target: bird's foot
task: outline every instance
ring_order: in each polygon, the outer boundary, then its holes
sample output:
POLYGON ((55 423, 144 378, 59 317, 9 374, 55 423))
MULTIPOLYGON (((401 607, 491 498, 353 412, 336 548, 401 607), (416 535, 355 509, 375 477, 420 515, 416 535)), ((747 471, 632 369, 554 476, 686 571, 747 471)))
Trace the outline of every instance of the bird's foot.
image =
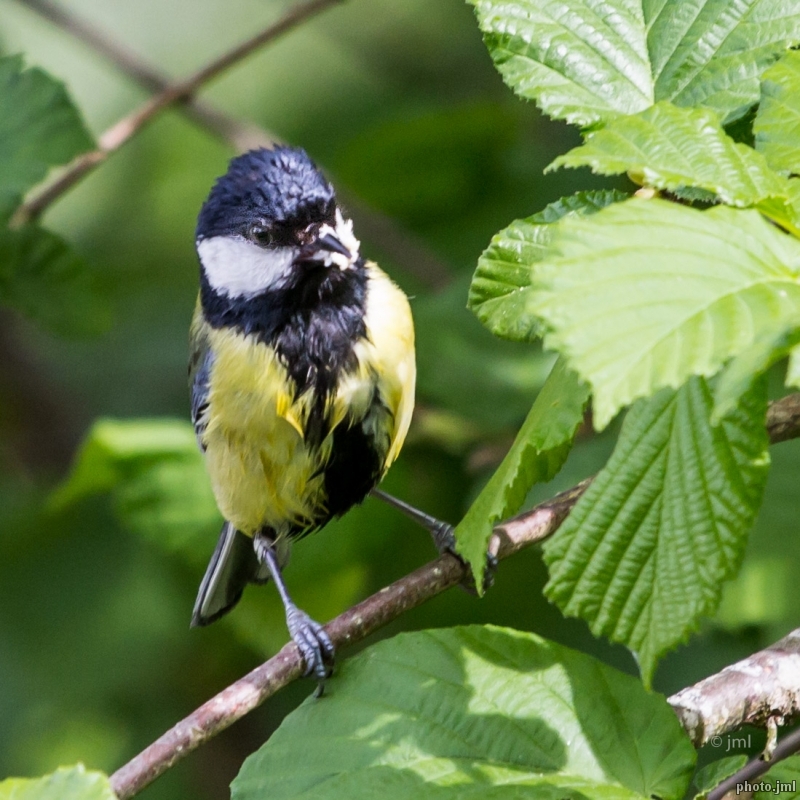
MULTIPOLYGON (((388 504, 396 508, 430 532, 434 543, 440 554, 448 553, 456 557, 465 567, 465 576, 461 583, 464 589, 473 594, 477 593, 471 569, 457 551, 453 526, 428 514, 405 502, 379 489, 373 489, 371 493, 388 504)), ((485 591, 493 585, 495 572, 498 564, 497 559, 493 554, 487 553, 484 573, 483 590, 485 591)))
MULTIPOLYGON (((448 553, 456 557, 465 567, 465 575, 460 585, 468 592, 472 594, 478 594, 471 569, 467 563, 456 550, 456 543, 454 531, 454 527, 448 523, 436 519, 429 528, 434 543, 440 554, 448 553)), ((488 590, 493 584, 498 562, 497 557, 487 551, 483 582, 483 591, 488 590)))
POLYGON ((332 674, 335 651, 333 644, 323 626, 315 621, 307 614, 293 604, 287 611, 287 626, 291 637, 297 646, 305 666, 304 677, 313 673, 318 682, 317 697, 323 693, 324 681, 332 674))

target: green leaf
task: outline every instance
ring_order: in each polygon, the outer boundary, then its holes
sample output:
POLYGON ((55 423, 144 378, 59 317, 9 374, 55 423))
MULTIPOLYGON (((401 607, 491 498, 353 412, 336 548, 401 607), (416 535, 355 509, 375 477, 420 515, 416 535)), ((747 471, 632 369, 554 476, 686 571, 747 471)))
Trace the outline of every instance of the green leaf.
POLYGON ((800 756, 793 755, 776 764, 763 776, 757 780, 750 781, 751 785, 757 785, 764 788, 753 791, 753 800, 766 800, 778 797, 784 800, 790 800, 794 798, 800 798, 800 756))
POLYGON ((35 225, 28 225, 20 230, 7 230, 6 222, 27 191, 45 177, 50 167, 60 165, 95 146, 62 84, 38 68, 24 69, 21 56, 0 58, 0 302, 17 309, 50 331, 60 334, 86 334, 102 332, 108 326, 109 312, 82 260, 57 236, 35 225))
POLYGON ((546 347, 557 350, 592 388, 595 425, 601 430, 622 407, 663 387, 679 388, 691 374, 711 376, 730 358, 749 348, 763 330, 784 320, 793 321, 800 313, 800 242, 771 226, 756 211, 717 207, 702 211, 663 201, 633 199, 607 207, 591 217, 568 219, 559 224, 550 259, 534 264, 531 309, 547 325, 546 347))
POLYGON ((759 100, 759 76, 782 53, 800 40, 800 9, 788 0, 744 0, 735 4, 727 0, 570 0, 553 4, 540 0, 472 0, 486 44, 506 83, 521 96, 535 101, 546 114, 584 126, 606 121, 619 114, 635 114, 664 99, 681 106, 705 106, 716 110, 726 122, 736 119, 759 100))
POLYGON ((703 797, 724 780, 739 770, 747 761, 747 755, 732 755, 715 761, 698 771, 695 776, 694 783, 698 791, 697 797, 703 797))
POLYGON ((211 547, 222 523, 222 518, 217 508, 205 467, 199 454, 178 459, 166 458, 139 471, 120 484, 113 496, 117 515, 128 528, 142 537, 155 542, 168 551, 179 554, 192 564, 203 565, 207 562, 211 547))
POLYGON ((715 403, 712 415, 712 424, 716 425, 727 414, 734 409, 740 398, 750 387, 755 377, 762 374, 774 364, 789 355, 800 341, 800 316, 794 320, 779 322, 774 326, 768 326, 759 334, 753 344, 737 356, 728 364, 720 375, 715 388, 715 403))
POLYGON ((627 196, 620 192, 614 190, 581 192, 550 204, 542 211, 526 219, 516 221, 494 236, 489 246, 481 256, 470 288, 468 305, 485 326, 497 336, 517 341, 530 341, 540 333, 538 324, 527 308, 530 293, 531 265, 546 256, 555 229, 552 224, 566 216, 589 215, 611 203, 623 200, 627 196))
POLYGON ((7 218, 21 200, 25 192, 44 178, 50 167, 65 163, 80 153, 92 149, 94 144, 78 112, 73 105, 62 83, 37 68, 24 69, 21 56, 0 58, 0 220, 7 218))
POLYGON ((788 181, 770 169, 764 157, 749 147, 734 142, 724 131, 715 112, 705 109, 680 108, 668 102, 661 102, 641 113, 612 120, 603 129, 590 134, 584 144, 557 158, 548 168, 590 166, 595 173, 608 175, 631 172, 645 185, 674 192, 685 187, 699 188, 717 195, 722 202, 736 206, 751 206, 769 197, 787 197, 789 193, 788 181))
POLYGON ((556 364, 533 405, 510 450, 455 530, 458 552, 470 563, 477 588, 482 586, 488 544, 494 523, 516 512, 522 504, 529 490, 535 483, 548 481, 558 472, 570 451, 573 438, 583 418, 583 411, 588 398, 587 389, 561 358, 556 364))
POLYGON ((95 422, 81 446, 70 474, 65 482, 57 488, 51 498, 51 504, 57 510, 80 501, 89 496, 107 492, 115 488, 130 474, 145 466, 170 458, 200 457, 193 429, 188 421, 165 419, 125 420, 101 419, 95 422))
POLYGON ((208 547, 222 521, 216 506, 191 424, 180 420, 160 419, 118 421, 105 419, 96 422, 81 447, 69 477, 50 497, 50 510, 57 513, 89 496, 111 493, 118 517, 128 528, 172 552, 181 553, 192 563, 204 562, 208 554, 208 547))
POLYGON ((786 174, 800 172, 800 52, 790 51, 762 75, 761 100, 754 123, 755 145, 773 169, 786 174))
POLYGON ((787 182, 788 186, 788 195, 784 197, 774 197, 766 198, 758 203, 756 207, 763 215, 793 235, 800 240, 800 178, 790 177, 787 182))
POLYGON ((543 547, 551 578, 544 591, 567 615, 586 619, 594 633, 626 645, 636 653, 646 685, 650 683, 658 658, 688 637, 703 616, 714 612, 719 602, 722 582, 736 574, 745 547, 746 537, 760 503, 768 473, 765 384, 762 380, 717 427, 710 425, 713 397, 706 381, 694 377, 678 391, 663 390, 650 399, 637 403, 626 416, 615 452, 557 532, 543 547))
POLYGON ((81 258, 72 251, 64 241, 54 234, 35 225, 27 225, 17 230, 9 230, 0 223, 0 302, 17 309, 44 328, 58 334, 81 335, 96 334, 105 331, 110 323, 110 311, 103 295, 99 292, 94 278, 81 258))
POLYGON ((10 778, 0 782, 0 800, 116 800, 116 796, 112 790, 107 778, 104 774, 94 771, 86 771, 82 764, 74 767, 63 767, 44 777, 31 779, 21 778, 10 778))
POLYGON ((623 0, 601 3, 576 0, 553 4, 532 0, 470 0, 474 5, 487 48, 507 84, 522 97, 535 100, 541 109, 552 117, 583 125, 589 125, 618 113, 629 114, 646 108, 654 102, 653 79, 647 48, 644 17, 640 3, 623 0))
POLYGON ((790 387, 796 388, 800 388, 800 347, 795 347, 790 351, 785 380, 785 384, 790 387))
POLYGON ((315 798, 322 800, 370 798, 587 798, 681 798, 688 785, 695 753, 664 697, 646 692, 638 681, 588 656, 526 633, 490 626, 471 626, 398 635, 341 664, 324 702, 307 701, 286 718, 278 730, 259 751, 247 759, 232 786, 232 800, 315 798))

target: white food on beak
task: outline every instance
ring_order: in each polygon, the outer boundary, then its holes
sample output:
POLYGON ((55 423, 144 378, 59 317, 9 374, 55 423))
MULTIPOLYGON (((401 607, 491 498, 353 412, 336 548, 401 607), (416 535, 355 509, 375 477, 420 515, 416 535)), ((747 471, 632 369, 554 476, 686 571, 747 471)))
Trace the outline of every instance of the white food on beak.
POLYGON ((319 229, 318 236, 332 235, 350 252, 349 257, 339 253, 323 250, 318 253, 317 258, 323 261, 326 266, 336 265, 342 270, 348 269, 359 259, 360 241, 356 239, 353 233, 353 223, 351 219, 345 220, 337 207, 335 214, 335 228, 325 223, 319 229))
POLYGON ((273 287, 289 275, 298 250, 292 247, 282 247, 267 249, 258 246, 243 237, 235 236, 218 236, 200 240, 197 244, 197 250, 209 284, 217 293, 226 295, 232 298, 252 297, 273 287))

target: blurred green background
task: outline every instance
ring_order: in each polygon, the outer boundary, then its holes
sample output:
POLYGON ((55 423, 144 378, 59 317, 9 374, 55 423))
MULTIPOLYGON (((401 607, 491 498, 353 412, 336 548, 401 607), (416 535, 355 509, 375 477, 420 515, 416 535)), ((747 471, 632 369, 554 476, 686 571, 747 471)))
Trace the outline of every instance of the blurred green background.
MULTIPOLYGON (((214 178, 225 170, 231 151, 176 112, 165 114, 51 209, 44 219, 87 259, 113 309, 113 325, 102 337, 64 341, 45 334, 4 309, 0 313, 0 775, 36 775, 77 760, 110 772, 213 694, 278 649, 288 637, 274 589, 251 589, 238 610, 207 630, 188 629, 195 593, 216 538, 216 520, 195 523, 191 504, 165 523, 147 500, 153 492, 188 491, 207 499, 203 472, 161 470, 142 481, 123 475, 121 490, 57 508, 47 500, 66 475, 81 440, 96 418, 188 417, 185 343, 198 280, 193 235, 196 214, 214 178)), ((541 175, 549 161, 580 141, 576 130, 548 121, 505 89, 481 42, 471 9, 460 0, 352 0, 327 12, 226 73, 202 94, 222 109, 306 148, 337 184, 420 239, 439 258, 439 268, 420 270, 407 258, 387 259, 381 239, 362 236, 364 246, 411 296, 418 331, 419 411, 408 443, 385 488, 444 518, 457 521, 507 448, 553 361, 536 348, 493 340, 465 308, 468 282, 478 256, 497 229, 574 190, 605 185, 582 171, 541 175)), ((800 577, 795 484, 800 450, 791 442, 772 451, 776 468, 741 577, 727 592, 718 618, 660 667, 655 687, 669 693, 776 639, 800 617, 800 597, 789 589, 800 577)), ((324 621, 435 555, 427 535, 375 500, 296 547, 286 577, 299 605, 324 621)), ((275 19, 288 4, 265 0, 71 0, 63 6, 86 18, 170 75, 181 77, 275 19)), ((593 640, 583 623, 562 618, 540 595, 545 576, 538 551, 530 550, 501 565, 494 589, 481 601, 455 589, 382 632, 483 621, 527 629, 590 652, 632 672, 636 669, 627 651, 593 640)), ((104 59, 12 0, 0 0, 0 53, 19 53, 64 81, 96 135, 146 96, 104 59)), ((224 798, 240 764, 314 686, 298 682, 179 765, 143 794, 146 798, 224 798)), ((583 435, 561 476, 532 493, 531 504, 600 469, 614 444, 614 427, 601 436, 583 435)))

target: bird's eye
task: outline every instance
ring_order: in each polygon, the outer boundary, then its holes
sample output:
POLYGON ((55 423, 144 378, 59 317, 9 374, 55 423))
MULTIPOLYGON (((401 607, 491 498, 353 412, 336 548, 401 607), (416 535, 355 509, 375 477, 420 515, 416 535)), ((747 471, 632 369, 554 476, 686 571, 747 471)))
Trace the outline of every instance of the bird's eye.
POLYGON ((262 246, 270 246, 273 242, 273 234, 270 229, 261 225, 254 225, 250 227, 249 232, 250 238, 258 244, 262 246))

